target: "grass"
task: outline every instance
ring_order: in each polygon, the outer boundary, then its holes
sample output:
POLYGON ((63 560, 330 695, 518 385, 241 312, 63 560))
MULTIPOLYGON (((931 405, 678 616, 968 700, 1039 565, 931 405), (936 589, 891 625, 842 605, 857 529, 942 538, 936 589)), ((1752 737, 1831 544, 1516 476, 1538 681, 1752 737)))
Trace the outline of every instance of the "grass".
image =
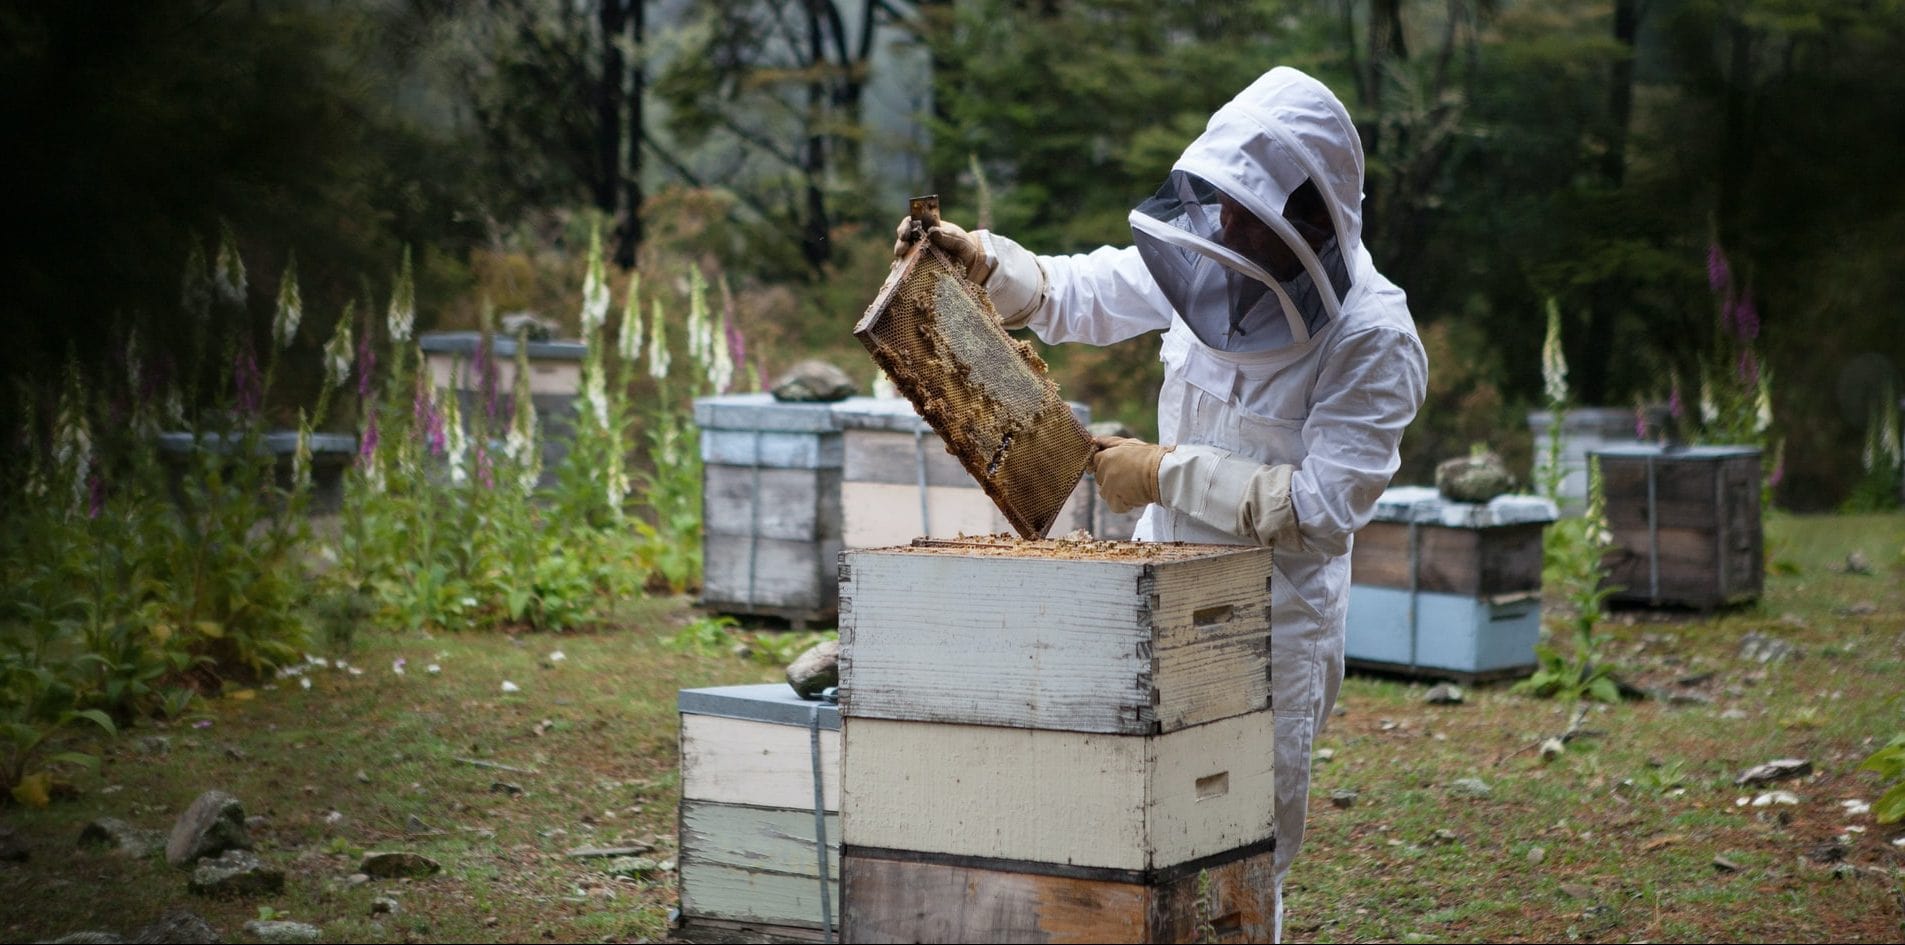
MULTIPOLYGON (((1617 613, 1610 652, 1628 683, 1684 696, 1593 709, 1566 753, 1544 763, 1533 746, 1568 727, 1568 706, 1509 695, 1504 684, 1472 688, 1464 705, 1426 705, 1427 681, 1351 677, 1319 746, 1332 756, 1316 765, 1308 840, 1287 887, 1291 938, 1324 941, 1896 941, 1905 935, 1905 830, 1844 815, 1841 799, 1875 800, 1878 785, 1856 765, 1905 724, 1900 683, 1905 677, 1905 515, 1770 519, 1768 556, 1776 563, 1760 605, 1717 615, 1617 613), (1746 767, 1784 756, 1810 759, 1815 773, 1782 786, 1801 797, 1797 807, 1741 808, 1734 780, 1746 767), (1740 639, 1754 631, 1798 646, 1800 658, 1764 664, 1739 658, 1740 639), (1485 799, 1453 797, 1450 783, 1478 777, 1492 788, 1485 799), (1855 549, 1874 564, 1870 575, 1838 569, 1855 549), (1329 802, 1338 787, 1359 792, 1346 810, 1329 802)), ((87 928, 128 934, 174 907, 193 910, 234 941, 260 908, 323 927, 326 941, 636 941, 664 936, 673 874, 621 880, 567 850, 622 841, 654 842, 654 860, 672 860, 678 794, 675 692, 684 687, 778 679, 775 664, 733 655, 703 623, 688 651, 667 644, 699 615, 684 600, 660 599, 627 608, 622 626, 587 634, 451 637, 366 630, 343 657, 362 674, 331 668, 216 701, 194 720, 138 727, 105 744, 100 774, 77 776, 78 795, 42 809, 7 808, 0 835, 30 858, 0 867, 0 937, 45 940, 87 928), (81 826, 101 815, 164 830, 201 790, 229 791, 269 823, 253 833, 262 856, 288 873, 284 894, 256 901, 206 901, 186 893, 184 874, 162 863, 75 847, 81 826), (410 849, 444 864, 435 878, 348 885, 364 850, 410 849), (370 915, 377 897, 398 899, 397 915, 370 915)))

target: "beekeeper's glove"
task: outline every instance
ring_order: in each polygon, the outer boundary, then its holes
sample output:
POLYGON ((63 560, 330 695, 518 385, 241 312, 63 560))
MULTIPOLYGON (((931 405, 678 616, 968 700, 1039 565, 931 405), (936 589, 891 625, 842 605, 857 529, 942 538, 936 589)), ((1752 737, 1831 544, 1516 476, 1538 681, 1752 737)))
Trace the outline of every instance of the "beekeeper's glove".
POLYGON ((1114 512, 1123 513, 1159 501, 1159 471, 1162 460, 1171 449, 1131 438, 1094 437, 1095 451, 1091 458, 1092 471, 1100 493, 1114 512))
MULTIPOLYGON (((968 279, 983 286, 992 272, 993 263, 979 234, 968 232, 956 224, 942 220, 926 231, 933 244, 964 268, 968 279)), ((894 257, 902 256, 918 237, 919 230, 910 216, 901 221, 896 236, 894 257)))
MULTIPOLYGON (((964 267, 967 278, 985 288, 1004 328, 1023 328, 1046 301, 1049 283, 1044 267, 1036 256, 1010 239, 985 230, 969 231, 943 220, 928 231, 928 238, 959 265, 964 267)), ((909 216, 901 221, 896 234, 894 257, 903 256, 918 237, 919 230, 909 216)))

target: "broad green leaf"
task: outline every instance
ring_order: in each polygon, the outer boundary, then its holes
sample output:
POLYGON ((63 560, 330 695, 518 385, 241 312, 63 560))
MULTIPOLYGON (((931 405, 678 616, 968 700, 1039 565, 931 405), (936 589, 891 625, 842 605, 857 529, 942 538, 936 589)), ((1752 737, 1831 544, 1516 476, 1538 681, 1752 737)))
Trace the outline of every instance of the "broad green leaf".
POLYGON ((1618 687, 1609 679, 1603 676, 1594 679, 1589 685, 1588 690, 1590 695, 1597 700, 1609 703, 1618 703, 1619 697, 1618 687))
POLYGON ((1885 824, 1896 823, 1905 819, 1905 781, 1892 786, 1872 807, 1872 812, 1878 823, 1885 824))

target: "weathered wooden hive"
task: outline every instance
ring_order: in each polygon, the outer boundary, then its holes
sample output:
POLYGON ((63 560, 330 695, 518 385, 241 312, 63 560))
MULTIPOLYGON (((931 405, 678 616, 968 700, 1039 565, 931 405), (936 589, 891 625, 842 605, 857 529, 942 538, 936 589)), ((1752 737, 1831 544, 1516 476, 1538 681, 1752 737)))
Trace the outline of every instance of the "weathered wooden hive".
POLYGON ((703 398, 694 403, 703 467, 703 584, 701 604, 719 612, 780 617, 797 624, 829 620, 835 611, 837 556, 842 547, 841 500, 842 435, 830 403, 780 403, 766 393, 703 398))
POLYGON ((1021 537, 1045 538, 1085 470, 1092 451, 1090 435, 1062 399, 1043 362, 1027 344, 1008 337, 983 289, 967 279, 960 267, 924 238, 896 265, 854 333, 973 478, 989 495, 1021 537))
POLYGON ((1268 662, 1271 552, 1260 547, 1021 540, 991 536, 845 552, 841 572, 841 668, 844 939, 857 942, 1192 941, 1206 918, 1221 941, 1266 940, 1270 931, 1269 877, 1274 786, 1268 662))
POLYGON ((1599 449, 1590 454, 1600 465, 1607 518, 1614 544, 1604 561, 1608 569, 1607 584, 1617 588, 1610 602, 1709 609, 1756 600, 1762 591, 1764 574, 1759 449, 1740 446, 1701 446, 1677 448, 1638 445, 1599 449))
POLYGON ((681 778, 678 873, 682 927, 764 932, 785 937, 820 939, 825 917, 838 926, 840 721, 834 705, 800 700, 788 685, 778 683, 681 690, 679 694, 681 778), (825 847, 828 871, 822 877, 819 851, 825 847))
POLYGON ((1540 631, 1544 528, 1558 516, 1553 502, 1535 496, 1500 496, 1485 504, 1452 502, 1428 487, 1393 487, 1380 497, 1371 523, 1356 534, 1352 550, 1352 583, 1346 629, 1345 661, 1360 668, 1413 675, 1473 678, 1515 674, 1533 666, 1540 631))

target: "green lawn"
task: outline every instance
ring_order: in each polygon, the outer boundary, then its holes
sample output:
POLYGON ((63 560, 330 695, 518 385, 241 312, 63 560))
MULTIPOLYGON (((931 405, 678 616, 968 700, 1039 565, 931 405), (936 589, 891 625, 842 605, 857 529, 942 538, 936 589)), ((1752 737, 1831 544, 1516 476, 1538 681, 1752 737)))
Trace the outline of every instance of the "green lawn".
MULTIPOLYGON (((1319 748, 1308 844, 1288 887, 1290 938, 1326 941, 1896 941, 1905 936, 1905 829, 1846 814, 1843 799, 1876 800, 1879 786, 1858 762, 1905 725, 1899 682, 1905 678, 1905 515, 1774 519, 1767 524, 1774 570, 1760 606, 1720 615, 1617 613, 1610 652, 1627 683, 1680 696, 1593 709, 1565 753, 1545 763, 1534 746, 1569 726, 1566 706, 1507 694, 1506 684, 1475 688, 1461 706, 1426 705, 1427 683, 1352 677, 1319 748), (1761 791, 1733 785, 1743 769, 1781 756, 1810 759, 1814 774, 1779 786, 1799 796, 1797 806, 1737 806, 1761 791), (1740 638, 1755 631, 1795 644, 1799 658, 1763 664, 1739 657, 1740 638), (1449 784, 1476 777, 1490 785, 1487 798, 1453 797, 1449 784), (1869 575, 1841 570, 1855 549, 1873 563, 1869 575), (1358 792, 1347 809, 1330 803, 1337 788, 1358 792)), ((565 851, 623 840, 655 843, 654 860, 672 861, 677 797, 675 691, 684 687, 778 679, 776 666, 713 646, 687 653, 666 642, 697 615, 684 600, 657 600, 625 608, 626 625, 589 634, 442 637, 365 630, 343 658, 362 674, 330 667, 216 700, 193 721, 137 727, 106 743, 99 775, 77 775, 78 794, 41 809, 7 808, 0 840, 28 857, 0 865, 0 934, 9 940, 49 939, 87 929, 128 935, 173 907, 194 910, 232 941, 261 910, 322 926, 326 941, 632 941, 664 935, 673 874, 618 879, 565 851), (287 872, 285 893, 257 901, 206 901, 188 894, 184 872, 74 844, 82 826, 101 815, 164 830, 201 790, 229 791, 269 823, 253 833, 262 856, 287 872), (347 885, 363 850, 415 850, 443 863, 436 878, 347 885), (395 916, 370 914, 379 896, 400 902, 395 916)))

